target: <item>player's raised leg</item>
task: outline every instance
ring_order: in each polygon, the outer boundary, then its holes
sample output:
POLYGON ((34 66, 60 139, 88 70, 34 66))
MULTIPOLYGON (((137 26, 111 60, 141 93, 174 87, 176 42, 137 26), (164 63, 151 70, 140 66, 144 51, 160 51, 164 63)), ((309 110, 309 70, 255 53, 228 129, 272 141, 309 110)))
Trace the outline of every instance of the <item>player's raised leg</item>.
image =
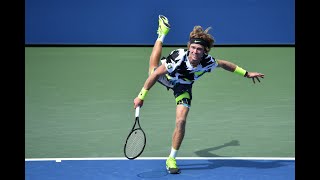
POLYGON ((154 45, 152 52, 150 56, 149 67, 149 73, 150 75, 159 64, 162 51, 162 48, 163 42, 170 29, 169 21, 168 20, 165 16, 161 15, 159 15, 158 20, 159 23, 157 32, 158 36, 158 37, 154 45))

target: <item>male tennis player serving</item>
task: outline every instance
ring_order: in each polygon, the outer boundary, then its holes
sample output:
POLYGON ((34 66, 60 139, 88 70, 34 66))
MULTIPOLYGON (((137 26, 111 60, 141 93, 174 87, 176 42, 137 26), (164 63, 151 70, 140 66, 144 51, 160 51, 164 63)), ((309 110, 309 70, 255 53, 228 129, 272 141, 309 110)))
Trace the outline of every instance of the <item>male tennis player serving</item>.
POLYGON ((138 106, 142 106, 145 98, 148 92, 155 83, 157 81, 166 87, 172 90, 176 101, 176 126, 173 133, 171 152, 166 162, 166 167, 169 173, 176 174, 181 173, 176 163, 176 156, 184 137, 186 121, 189 110, 191 106, 192 94, 192 86, 195 80, 196 80, 206 73, 211 71, 218 67, 220 67, 228 71, 233 72, 244 77, 252 79, 254 84, 256 79, 260 82, 259 78, 264 78, 264 74, 256 72, 249 72, 229 61, 217 59, 208 54, 214 42, 213 37, 208 33, 210 27, 205 30, 200 26, 195 26, 191 32, 189 37, 189 41, 187 45, 188 49, 178 49, 174 50, 165 58, 161 58, 161 64, 159 65, 163 42, 170 29, 169 20, 164 16, 159 14, 159 25, 157 33, 158 37, 155 43, 150 57, 149 66, 149 76, 145 82, 143 87, 138 95, 134 100, 134 109, 138 106))

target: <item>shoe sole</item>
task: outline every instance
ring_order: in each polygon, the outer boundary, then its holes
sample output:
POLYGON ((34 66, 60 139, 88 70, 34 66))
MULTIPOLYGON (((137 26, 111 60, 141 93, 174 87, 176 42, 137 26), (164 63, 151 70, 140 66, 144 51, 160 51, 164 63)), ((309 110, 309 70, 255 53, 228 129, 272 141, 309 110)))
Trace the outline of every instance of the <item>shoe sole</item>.
POLYGON ((167 23, 165 22, 169 20, 165 17, 166 16, 161 15, 160 14, 159 19, 161 19, 162 23, 166 26, 168 26, 166 27, 170 29, 170 27, 171 27, 169 23, 167 23))
POLYGON ((173 174, 180 174, 181 172, 179 168, 168 168, 166 165, 166 168, 168 172, 168 173, 173 174))

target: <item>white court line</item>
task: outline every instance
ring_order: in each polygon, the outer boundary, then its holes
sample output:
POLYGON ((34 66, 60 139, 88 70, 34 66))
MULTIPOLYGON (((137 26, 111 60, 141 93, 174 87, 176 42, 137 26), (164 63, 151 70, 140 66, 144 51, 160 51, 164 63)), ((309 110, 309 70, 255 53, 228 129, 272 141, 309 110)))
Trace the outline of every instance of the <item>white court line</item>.
MULTIPOLYGON (((295 160, 295 157, 178 157, 175 159, 186 160, 295 160)), ((100 158, 26 158, 25 161, 53 161, 60 162, 64 160, 130 160, 124 157, 102 157, 100 158)), ((167 159, 167 157, 139 157, 134 160, 163 160, 167 159)))

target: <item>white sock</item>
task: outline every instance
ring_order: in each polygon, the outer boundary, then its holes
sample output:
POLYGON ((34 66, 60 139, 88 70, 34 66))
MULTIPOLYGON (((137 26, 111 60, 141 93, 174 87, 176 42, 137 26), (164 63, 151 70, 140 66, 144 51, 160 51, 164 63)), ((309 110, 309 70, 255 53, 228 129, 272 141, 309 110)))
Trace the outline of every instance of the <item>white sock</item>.
POLYGON ((175 150, 172 146, 171 151, 171 152, 169 156, 173 158, 176 158, 178 150, 175 150))
POLYGON ((166 35, 163 35, 157 38, 157 41, 161 41, 163 44, 165 36, 166 35))

